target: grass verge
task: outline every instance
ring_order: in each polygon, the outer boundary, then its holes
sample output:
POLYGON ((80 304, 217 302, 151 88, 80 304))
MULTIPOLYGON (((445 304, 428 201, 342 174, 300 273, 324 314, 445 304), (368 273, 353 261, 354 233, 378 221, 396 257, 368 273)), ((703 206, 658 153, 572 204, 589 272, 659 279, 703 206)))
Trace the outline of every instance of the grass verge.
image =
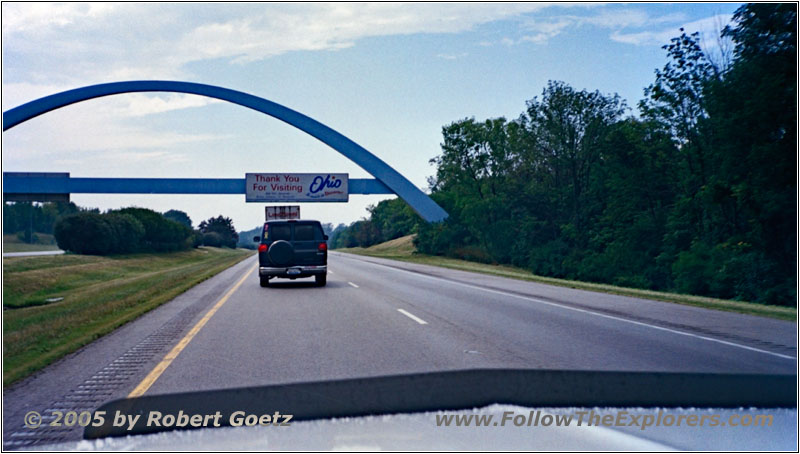
POLYGON ((535 275, 524 269, 511 266, 486 264, 457 259, 419 254, 413 244, 413 235, 409 235, 366 248, 354 248, 336 249, 337 252, 342 252, 422 264, 492 275, 572 288, 649 299, 713 309, 761 316, 784 320, 797 321, 797 308, 774 306, 741 301, 727 300, 698 296, 640 289, 546 277, 535 275))
POLYGON ((177 296, 195 285, 252 255, 254 251, 211 248, 200 248, 195 250, 158 254, 140 254, 108 257, 71 255, 3 258, 3 386, 23 378, 177 296))

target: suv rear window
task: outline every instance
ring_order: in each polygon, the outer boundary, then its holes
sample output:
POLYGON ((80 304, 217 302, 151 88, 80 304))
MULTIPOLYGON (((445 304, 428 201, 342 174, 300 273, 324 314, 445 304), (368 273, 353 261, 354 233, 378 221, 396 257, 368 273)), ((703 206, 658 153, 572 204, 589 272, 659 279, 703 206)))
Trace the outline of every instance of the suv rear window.
POLYGON ((269 241, 277 241, 282 240, 291 241, 291 226, 288 224, 277 224, 275 225, 270 225, 266 239, 269 241))
POLYGON ((315 238, 315 225, 309 224, 300 224, 295 226, 295 241, 313 241, 315 238))

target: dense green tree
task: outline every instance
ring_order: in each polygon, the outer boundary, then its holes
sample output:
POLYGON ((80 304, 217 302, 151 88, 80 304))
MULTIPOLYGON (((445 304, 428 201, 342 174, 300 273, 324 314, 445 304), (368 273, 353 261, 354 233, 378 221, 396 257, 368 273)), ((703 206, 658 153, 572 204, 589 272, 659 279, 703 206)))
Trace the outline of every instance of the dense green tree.
POLYGON ((591 188, 592 197, 599 201, 602 208, 586 230, 589 237, 586 256, 577 274, 579 278, 628 286, 648 288, 667 288, 670 283, 670 269, 657 260, 662 251, 662 239, 667 232, 666 221, 674 203, 676 168, 670 157, 676 150, 671 138, 659 125, 649 121, 641 121, 629 118, 610 127, 601 145, 603 160, 602 165, 596 165, 597 176, 591 188))
POLYGON ((443 127, 442 154, 431 161, 437 168, 436 177, 430 181, 433 191, 448 194, 458 194, 462 197, 447 198, 446 209, 465 223, 462 236, 450 245, 450 253, 458 254, 465 246, 477 243, 484 252, 480 255, 489 260, 508 261, 511 245, 507 240, 511 236, 513 225, 508 218, 513 202, 508 176, 514 165, 515 152, 508 138, 510 125, 503 117, 479 122, 472 119, 465 119, 443 127))
POLYGON ((345 247, 344 244, 344 237, 348 231, 348 226, 342 223, 340 223, 334 228, 329 236, 329 247, 332 249, 345 247))
POLYGON ((142 245, 144 250, 153 251, 172 251, 186 249, 191 247, 192 237, 192 230, 184 225, 166 218, 162 214, 149 209, 132 207, 118 210, 113 210, 108 213, 112 214, 129 215, 138 221, 142 226, 144 230, 144 234, 142 238, 142 245))
POLYGON ((164 213, 164 217, 184 225, 191 229, 192 227, 192 223, 191 219, 188 214, 182 211, 173 209, 164 213))
POLYGON ((108 221, 106 216, 96 213, 83 212, 64 217, 56 224, 54 234, 59 248, 80 254, 99 255, 105 255, 113 253, 117 242, 114 229, 108 221))
POLYGON ((143 226, 135 217, 128 214, 123 214, 111 213, 103 216, 108 224, 112 231, 114 240, 111 250, 115 253, 129 253, 141 251, 144 246, 142 242, 145 235, 145 230, 143 226))
POLYGON ((198 228, 204 235, 204 244, 210 246, 222 246, 231 248, 235 248, 239 238, 239 236, 234 227, 232 219, 220 215, 201 222, 198 228), (210 240, 216 244, 209 244, 205 242, 206 234, 214 232, 221 238, 218 245, 215 239, 210 240))
POLYGON ((366 246, 416 231, 415 243, 419 252, 522 266, 542 275, 783 305, 796 305, 796 195, 797 137, 796 48, 797 6, 793 4, 747 4, 736 10, 734 24, 723 30, 721 38, 735 45, 732 58, 719 65, 708 60, 698 35, 683 32, 664 47, 669 60, 646 90, 637 117, 625 117, 625 103, 616 96, 575 89, 562 82, 551 82, 516 120, 466 118, 442 127, 441 154, 432 160, 437 172, 429 181, 432 198, 451 215, 439 224, 420 223, 400 200, 385 201, 370 208, 370 218, 333 230, 333 247, 366 246))
POLYGON ((207 246, 216 247, 221 247, 230 243, 224 243, 223 237, 215 231, 209 231, 204 233, 202 238, 203 245, 207 246))
POLYGON ((708 203, 712 210, 716 234, 712 242, 718 264, 712 272, 724 281, 720 288, 745 298, 773 302, 794 300, 796 296, 796 238, 797 95, 796 88, 797 54, 796 50, 797 4, 747 4, 737 10, 734 16, 736 25, 727 27, 722 33, 731 38, 735 44, 733 64, 722 79, 709 84, 707 99, 709 131, 715 146, 717 169, 709 183, 711 192, 708 203))
POLYGON ((329 244, 331 248, 360 247, 367 247, 403 236, 415 233, 419 224, 422 220, 402 199, 385 200, 367 207, 371 217, 353 223, 348 226, 340 223, 335 229, 331 224, 327 224, 329 229, 329 244))
POLYGON ((599 92, 577 91, 562 82, 551 81, 543 92, 541 102, 535 98, 527 102, 527 113, 522 119, 533 146, 527 157, 550 196, 550 206, 560 218, 567 217, 570 221, 570 230, 560 232, 577 245, 585 248, 587 239, 583 233, 589 225, 589 219, 597 213, 598 205, 588 190, 601 161, 602 143, 611 126, 621 119, 626 107, 618 95, 604 95, 599 92))
POLYGON ((410 207, 406 202, 399 198, 381 201, 376 205, 371 205, 368 209, 370 216, 370 220, 374 225, 378 232, 377 242, 383 242, 416 232, 417 226, 422 220, 410 207))

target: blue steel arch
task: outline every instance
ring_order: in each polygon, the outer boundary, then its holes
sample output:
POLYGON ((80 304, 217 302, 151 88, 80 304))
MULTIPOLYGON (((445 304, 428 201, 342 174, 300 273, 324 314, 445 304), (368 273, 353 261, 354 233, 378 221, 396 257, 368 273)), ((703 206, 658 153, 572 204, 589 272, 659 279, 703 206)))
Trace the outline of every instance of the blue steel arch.
POLYGON ((424 219, 429 222, 437 222, 446 219, 448 215, 442 208, 398 172, 373 154, 343 135, 329 127, 305 115, 269 100, 235 90, 209 85, 189 82, 152 80, 154 81, 130 81, 99 84, 66 91, 41 98, 11 109, 3 113, 3 132, 25 121, 53 110, 75 103, 95 98, 118 94, 138 92, 173 92, 199 95, 219 99, 250 108, 278 119, 305 132, 333 148, 374 176, 405 201, 424 219))

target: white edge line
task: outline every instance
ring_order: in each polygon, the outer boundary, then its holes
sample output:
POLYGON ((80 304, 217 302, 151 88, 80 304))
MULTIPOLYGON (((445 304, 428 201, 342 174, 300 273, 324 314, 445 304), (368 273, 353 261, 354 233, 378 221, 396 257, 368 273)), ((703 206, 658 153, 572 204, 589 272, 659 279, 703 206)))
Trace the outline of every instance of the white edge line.
POLYGON ((796 360, 794 356, 785 355, 732 342, 722 340, 690 333, 632 320, 583 309, 577 308, 562 304, 542 300, 535 298, 518 295, 511 293, 482 287, 442 278, 421 274, 379 263, 365 260, 361 260, 363 261, 394 270, 434 280, 442 281, 492 293, 513 297, 547 305, 615 320, 664 331, 705 340, 756 352, 791 360, 796 360))
POLYGON ((351 286, 355 288, 359 288, 359 286, 353 283, 348 281, 348 284, 351 286))
POLYGON ((422 325, 424 325, 428 324, 427 322, 405 310, 398 308, 397 311, 410 318, 418 323, 422 325))

